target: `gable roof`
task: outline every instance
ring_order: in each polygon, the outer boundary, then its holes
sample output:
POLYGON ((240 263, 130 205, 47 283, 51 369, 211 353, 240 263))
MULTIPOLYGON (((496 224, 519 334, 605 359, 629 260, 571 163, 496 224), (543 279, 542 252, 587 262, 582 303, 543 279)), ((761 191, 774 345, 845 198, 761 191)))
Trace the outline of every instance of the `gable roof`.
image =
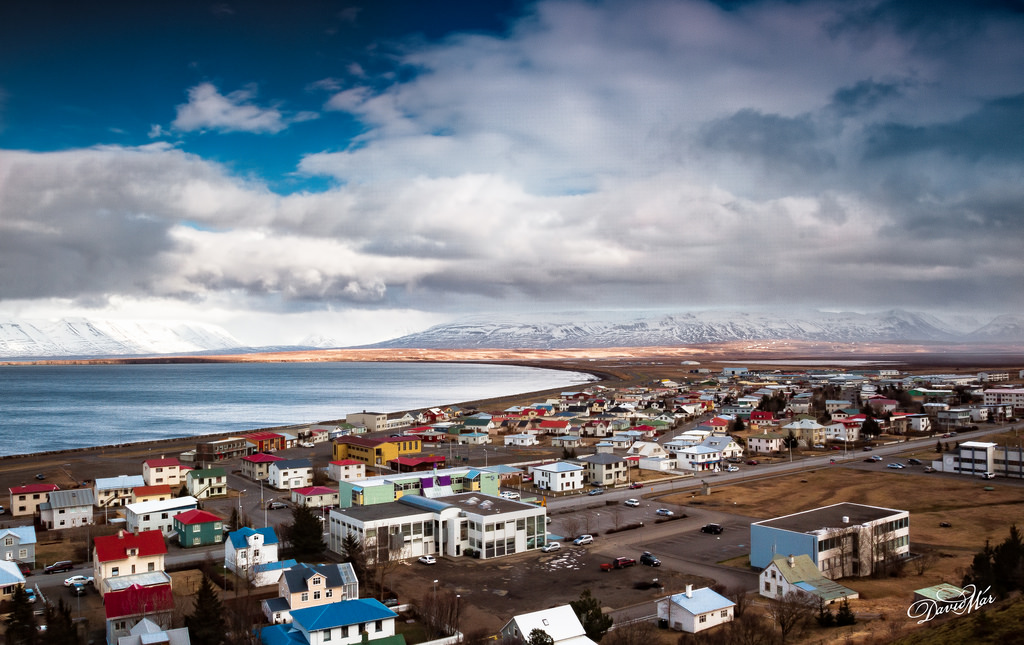
POLYGON ((0 529, 0 540, 10 535, 17 536, 19 545, 35 544, 37 540, 34 526, 19 526, 2 529, 0 529))
POLYGON ((593 642, 588 638, 578 618, 570 605, 562 605, 538 611, 515 616, 505 625, 514 624, 520 638, 526 640, 534 629, 541 629, 550 636, 556 645, 562 645, 567 643, 592 644, 593 642))
POLYGON ((161 531, 157 530, 145 531, 135 534, 120 530, 117 534, 108 536, 99 536, 94 538, 94 545, 98 562, 109 562, 128 558, 128 549, 137 549, 137 556, 142 557, 165 554, 167 551, 161 531))
POLYGON ((208 511, 198 509, 194 509, 177 514, 174 518, 174 520, 186 525, 201 524, 215 522, 223 522, 222 518, 208 511))
POLYGON ((86 489, 77 489, 52 491, 47 499, 51 509, 70 508, 84 506, 93 506, 95 502, 94 489, 88 488, 86 489))
POLYGON ((132 489, 146 485, 142 475, 121 475, 116 477, 104 478, 95 478, 95 489, 100 490, 125 489, 132 489))
POLYGON ((809 555, 805 554, 790 556, 775 554, 769 566, 774 566, 786 581, 804 591, 828 601, 836 600, 852 596, 856 597, 857 592, 823 576, 809 555))
POLYGON ((374 598, 346 600, 314 607, 310 607, 291 611, 292 621, 299 624, 309 631, 315 631, 391 618, 395 618, 397 614, 374 598))
POLYGON ((320 564, 316 565, 302 564, 297 564, 283 574, 286 586, 290 593, 305 591, 308 587, 308 580, 315 575, 322 575, 325 579, 328 587, 333 588, 357 582, 354 570, 351 563, 346 562, 342 564, 320 564))
POLYGON ((158 467, 180 467, 181 465, 178 458, 169 458, 149 459, 144 461, 145 465, 151 468, 158 467))
POLYGON ((52 484, 30 484, 26 485, 8 488, 11 494, 24 494, 48 492, 59 490, 59 486, 52 484))
POLYGON ((140 486, 133 489, 133 494, 137 497, 144 497, 153 495, 168 494, 168 495, 172 493, 171 488, 169 484, 155 484, 157 485, 145 486, 140 486))
POLYGON ((248 538, 256 533, 263 535, 263 542, 265 545, 278 544, 278 539, 273 527, 265 527, 258 529, 253 529, 249 527, 243 527, 229 534, 229 540, 236 549, 243 549, 248 547, 248 538))
POLYGON ((339 494, 339 490, 323 486, 312 486, 302 488, 294 489, 294 492, 306 496, 339 494))
POLYGON ((264 453, 257 453, 255 454, 242 457, 242 461, 245 461, 253 463, 266 463, 282 461, 286 458, 275 455, 264 453))
POLYGON ((735 603, 707 587, 692 590, 690 597, 685 593, 674 594, 669 597, 672 602, 694 616, 733 607, 735 603))

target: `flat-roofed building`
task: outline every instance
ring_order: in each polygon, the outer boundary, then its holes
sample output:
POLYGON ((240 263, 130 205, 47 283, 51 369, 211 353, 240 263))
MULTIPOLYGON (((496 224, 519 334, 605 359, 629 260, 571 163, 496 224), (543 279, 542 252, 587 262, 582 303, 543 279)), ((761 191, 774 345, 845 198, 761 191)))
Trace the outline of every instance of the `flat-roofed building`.
POLYGON ((125 506, 131 501, 134 488, 146 485, 142 475, 123 475, 109 478, 96 478, 94 486, 97 507, 104 508, 125 506))
POLYGON ((432 498, 443 497, 464 492, 479 492, 484 494, 498 496, 501 477, 497 473, 473 468, 451 468, 449 469, 420 473, 398 473, 367 478, 360 480, 339 482, 339 503, 341 507, 372 505, 393 502, 404 496, 422 496, 432 498))
POLYGON ((750 565, 761 569, 766 568, 777 554, 792 555, 807 554, 826 578, 835 579, 850 576, 869 576, 879 567, 887 567, 897 560, 905 558, 909 555, 909 511, 844 502, 824 507, 753 523, 751 527, 750 565))

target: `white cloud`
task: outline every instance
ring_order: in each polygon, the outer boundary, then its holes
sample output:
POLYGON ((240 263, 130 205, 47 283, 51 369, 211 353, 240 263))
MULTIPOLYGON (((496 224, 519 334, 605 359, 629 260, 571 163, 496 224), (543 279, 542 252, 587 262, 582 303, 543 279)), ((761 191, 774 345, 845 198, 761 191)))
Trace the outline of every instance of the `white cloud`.
POLYGON ((275 107, 261 107, 253 102, 256 92, 254 88, 233 91, 226 96, 221 94, 213 84, 204 82, 188 90, 189 102, 177 107, 177 116, 171 125, 179 131, 216 130, 226 132, 277 133, 288 127, 291 123, 319 118, 317 114, 312 112, 301 112, 296 115, 288 116, 275 107))

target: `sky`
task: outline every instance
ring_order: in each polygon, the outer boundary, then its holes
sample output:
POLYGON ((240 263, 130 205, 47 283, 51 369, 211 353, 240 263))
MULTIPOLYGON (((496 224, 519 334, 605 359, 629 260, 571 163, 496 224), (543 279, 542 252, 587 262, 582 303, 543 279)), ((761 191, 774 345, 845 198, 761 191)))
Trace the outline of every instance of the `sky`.
POLYGON ((218 324, 249 345, 293 344, 319 334, 346 346, 375 342, 466 316, 559 312, 790 308, 869 312, 897 308, 934 313, 1021 314, 1024 281, 1024 3, 1018 1, 752 0, 625 0, 289 2, 38 1, 0 4, 0 319, 90 318, 184 320, 218 324))

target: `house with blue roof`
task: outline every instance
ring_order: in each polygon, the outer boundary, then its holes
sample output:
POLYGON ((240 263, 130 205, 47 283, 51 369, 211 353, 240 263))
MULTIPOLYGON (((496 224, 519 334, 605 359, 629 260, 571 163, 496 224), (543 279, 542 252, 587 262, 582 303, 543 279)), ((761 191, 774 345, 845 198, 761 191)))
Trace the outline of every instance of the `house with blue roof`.
POLYGON ((734 602, 708 588, 694 589, 688 584, 684 593, 675 594, 656 601, 659 621, 664 621, 671 629, 692 633, 703 631, 733 620, 734 602))
POLYGON ((397 614, 375 599, 352 599, 319 606, 293 610, 291 614, 292 622, 288 624, 273 625, 262 629, 260 634, 262 645, 320 645, 327 642, 333 645, 355 645, 362 642, 364 634, 369 642, 379 645, 405 645, 404 637, 395 633, 395 624, 397 614))
POLYGON ((7 601, 11 600, 17 588, 25 586, 25 579, 20 570, 19 565, 14 562, 0 560, 0 601, 7 601))
POLYGON ((237 575, 244 576, 255 566, 278 561, 278 549, 279 541, 273 527, 265 527, 258 529, 244 527, 228 534, 228 538, 225 542, 225 567, 237 575))

